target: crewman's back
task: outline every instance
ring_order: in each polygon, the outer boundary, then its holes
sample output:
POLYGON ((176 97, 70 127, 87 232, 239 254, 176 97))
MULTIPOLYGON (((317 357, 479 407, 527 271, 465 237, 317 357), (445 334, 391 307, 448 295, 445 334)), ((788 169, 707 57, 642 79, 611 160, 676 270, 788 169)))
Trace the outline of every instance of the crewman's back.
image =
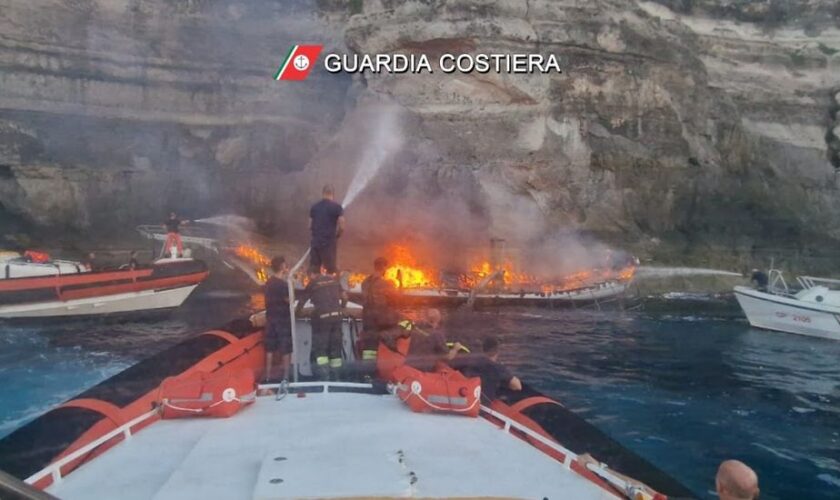
POLYGON ((312 303, 317 313, 321 314, 339 311, 341 306, 341 286, 339 280, 331 275, 319 275, 312 278, 306 289, 307 296, 312 303))

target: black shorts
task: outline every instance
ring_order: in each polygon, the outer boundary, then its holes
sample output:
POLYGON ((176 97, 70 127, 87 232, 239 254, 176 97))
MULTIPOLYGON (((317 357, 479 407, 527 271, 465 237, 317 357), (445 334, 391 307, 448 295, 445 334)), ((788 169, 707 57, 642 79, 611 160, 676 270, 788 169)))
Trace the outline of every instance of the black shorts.
POLYGON ((337 273, 337 242, 334 241, 326 246, 317 246, 313 245, 310 250, 310 269, 317 271, 323 266, 326 270, 326 272, 332 274, 337 273))
POLYGON ((265 329, 264 338, 264 345, 267 352, 272 352, 279 351, 283 354, 291 354, 293 350, 291 331, 290 319, 268 322, 265 329))
POLYGON ((330 318, 326 319, 315 319, 312 323, 312 354, 313 360, 325 356, 330 359, 340 359, 342 356, 342 343, 343 339, 342 330, 342 322, 340 318, 330 318))

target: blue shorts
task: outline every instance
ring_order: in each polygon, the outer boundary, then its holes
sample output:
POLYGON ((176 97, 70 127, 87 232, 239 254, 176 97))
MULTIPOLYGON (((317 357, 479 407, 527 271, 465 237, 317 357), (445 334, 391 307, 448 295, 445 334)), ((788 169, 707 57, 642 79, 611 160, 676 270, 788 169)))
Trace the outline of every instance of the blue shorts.
POLYGON ((270 352, 279 351, 283 354, 291 354, 293 349, 291 330, 290 318, 268 322, 265 328, 264 337, 264 345, 266 350, 270 352))

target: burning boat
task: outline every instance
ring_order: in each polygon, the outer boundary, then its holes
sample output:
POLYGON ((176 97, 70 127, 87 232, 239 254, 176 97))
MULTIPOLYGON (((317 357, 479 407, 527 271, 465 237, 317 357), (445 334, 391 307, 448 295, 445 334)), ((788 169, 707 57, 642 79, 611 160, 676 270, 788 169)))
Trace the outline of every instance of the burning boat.
MULTIPOLYGON (((401 301, 406 305, 431 304, 438 305, 457 305, 465 303, 492 305, 544 305, 549 306, 578 305, 609 302, 623 297, 635 274, 637 261, 607 262, 601 267, 594 267, 551 278, 541 277, 519 270, 510 256, 499 251, 500 240, 492 240, 490 257, 474 259, 467 272, 448 272, 424 265, 415 258, 407 245, 393 244, 385 251, 390 264, 385 275, 400 292, 401 301)), ((365 276, 358 274, 349 274, 347 283, 351 299, 361 300, 361 282, 365 276)))
MULTIPOLYGON (((637 263, 633 260, 609 263, 601 267, 581 270, 552 279, 545 279, 517 270, 511 259, 476 259, 468 271, 445 271, 420 263, 407 245, 393 244, 385 252, 390 263, 385 275, 399 291, 401 305, 409 307, 420 305, 455 306, 467 303, 482 305, 524 305, 567 306, 608 303, 623 297, 634 277, 637 263)), ((247 274, 256 284, 263 284, 267 278, 270 258, 256 246, 240 244, 221 249, 224 260, 247 274)), ((344 272, 341 277, 351 301, 362 302, 361 284, 366 276, 361 273, 344 272)), ((295 282, 299 289, 305 286, 308 278, 304 275, 296 275, 295 282)))
POLYGON ((92 270, 88 265, 74 261, 50 259, 47 254, 40 252, 27 252, 24 256, 13 252, 2 252, 0 259, 0 318, 35 318, 98 315, 173 308, 180 306, 192 292, 208 275, 207 267, 202 261, 185 258, 158 260, 147 266, 126 266, 112 269, 92 270))
MULTIPOLYGON (((608 254, 599 264, 555 276, 541 276, 521 270, 513 251, 508 251, 503 239, 492 239, 488 256, 474 251, 461 269, 449 270, 420 261, 409 243, 393 243, 385 246, 383 253, 391 264, 385 275, 400 292, 400 304, 407 307, 420 305, 455 306, 467 303, 482 305, 521 305, 572 306, 609 303, 623 298, 635 275, 638 261, 627 255, 618 260, 608 254)), ((182 238, 185 242, 212 249, 227 266, 240 270, 258 285, 264 284, 269 274, 270 259, 265 250, 265 242, 256 241, 254 234, 238 240, 193 226, 182 238)), ((362 302, 361 284, 366 275, 349 271, 343 273, 342 280, 351 300, 362 302)), ((146 237, 157 240, 165 239, 163 226, 141 226, 137 229, 146 237)), ((294 277, 296 285, 301 290, 309 279, 304 273, 294 277)))

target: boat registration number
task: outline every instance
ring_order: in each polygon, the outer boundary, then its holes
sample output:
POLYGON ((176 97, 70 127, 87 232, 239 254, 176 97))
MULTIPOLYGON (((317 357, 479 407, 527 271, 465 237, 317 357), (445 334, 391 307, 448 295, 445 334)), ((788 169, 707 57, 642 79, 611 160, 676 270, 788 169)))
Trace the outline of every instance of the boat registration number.
POLYGON ((776 312, 776 316, 780 318, 785 318, 790 316, 792 320, 796 322, 809 323, 811 322, 811 318, 809 316, 801 315, 790 315, 786 313, 782 312, 776 312))

